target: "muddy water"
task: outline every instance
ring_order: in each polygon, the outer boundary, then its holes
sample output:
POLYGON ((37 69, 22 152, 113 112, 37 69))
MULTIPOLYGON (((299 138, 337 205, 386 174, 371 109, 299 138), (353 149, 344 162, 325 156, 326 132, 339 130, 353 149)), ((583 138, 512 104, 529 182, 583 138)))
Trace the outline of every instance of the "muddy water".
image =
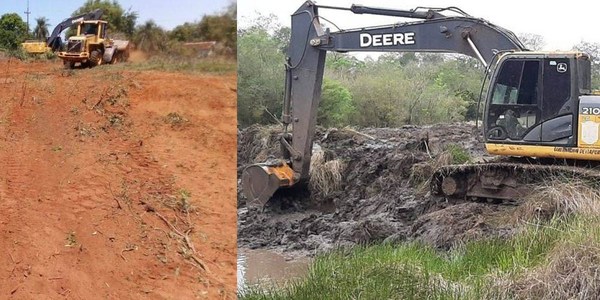
POLYGON ((294 257, 296 258, 286 257, 276 252, 265 250, 253 250, 240 248, 242 249, 238 249, 237 274, 237 281, 238 293, 242 293, 246 288, 259 285, 263 287, 283 284, 287 281, 299 278, 303 276, 307 273, 308 267, 311 259, 307 257, 294 257))

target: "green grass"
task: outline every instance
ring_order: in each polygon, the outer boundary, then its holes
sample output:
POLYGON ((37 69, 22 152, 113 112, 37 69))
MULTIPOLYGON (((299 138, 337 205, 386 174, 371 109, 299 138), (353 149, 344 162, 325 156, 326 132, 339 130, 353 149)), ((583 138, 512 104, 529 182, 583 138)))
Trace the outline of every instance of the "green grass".
POLYGON ((447 150, 450 154, 451 158, 453 164, 462 164, 467 163, 472 161, 472 158, 468 151, 461 146, 456 144, 449 144, 447 147, 446 152, 447 150))
MULTIPOLYGON (((529 278, 544 280, 544 276, 535 274, 548 271, 547 265, 553 265, 564 255, 557 255, 557 250, 582 244, 600 246, 600 218, 578 216, 567 219, 554 219, 546 225, 527 224, 522 231, 509 239, 494 239, 469 242, 447 252, 439 252, 429 247, 414 243, 395 245, 388 244, 354 248, 350 250, 340 250, 317 257, 311 266, 306 277, 275 288, 252 288, 240 295, 240 299, 470 299, 519 298, 510 287, 531 284, 529 278)), ((558 292, 550 295, 565 295, 558 292)))

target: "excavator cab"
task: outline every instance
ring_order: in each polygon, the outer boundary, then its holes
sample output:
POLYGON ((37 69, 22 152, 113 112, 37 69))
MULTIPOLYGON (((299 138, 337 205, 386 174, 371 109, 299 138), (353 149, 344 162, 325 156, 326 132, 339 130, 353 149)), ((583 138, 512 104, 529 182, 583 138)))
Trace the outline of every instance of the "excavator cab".
POLYGON ((512 53, 504 55, 499 61, 491 80, 485 114, 486 140, 490 143, 527 144, 533 143, 557 146, 572 146, 576 144, 573 128, 577 120, 577 104, 579 96, 585 93, 589 93, 589 73, 590 61, 588 56, 581 53, 574 52, 557 54, 529 53, 512 53))
POLYGON ((106 38, 106 34, 107 22, 99 20, 92 20, 88 21, 84 21, 78 24, 77 36, 88 36, 92 35, 96 40, 98 40, 106 38))
POLYGON ((525 52, 514 52, 501 55, 491 77, 484 114, 484 135, 487 150, 493 154, 534 157, 581 158, 581 157, 564 157, 554 149, 569 148, 573 149, 581 145, 581 137, 577 134, 584 118, 579 117, 582 97, 588 102, 598 101, 591 93, 591 61, 587 54, 579 52, 551 52, 547 53, 525 52), (506 153, 501 149, 513 149, 506 153))

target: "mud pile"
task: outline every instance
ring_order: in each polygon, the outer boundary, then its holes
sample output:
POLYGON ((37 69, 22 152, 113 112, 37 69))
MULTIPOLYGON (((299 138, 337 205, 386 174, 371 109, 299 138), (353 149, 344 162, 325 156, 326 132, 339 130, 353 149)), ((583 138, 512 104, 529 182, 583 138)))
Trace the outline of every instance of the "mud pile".
MULTIPOLYGON (((365 129, 358 131, 350 129, 319 129, 314 139, 315 147, 327 161, 339 160, 343 166, 340 187, 327 193, 318 190, 311 184, 306 188, 287 190, 277 194, 264 209, 248 208, 238 186, 238 247, 257 248, 268 248, 286 251, 324 251, 332 248, 384 241, 391 242, 414 240, 425 242, 439 248, 448 248, 458 242, 486 236, 502 236, 510 234, 513 230, 505 221, 507 211, 515 207, 465 202, 451 202, 429 195, 427 184, 424 180, 452 146, 462 148, 473 158, 484 157, 483 144, 478 139, 479 135, 472 124, 458 123, 431 126, 365 129)), ((238 173, 248 164, 279 157, 278 128, 253 126, 238 132, 238 173)))

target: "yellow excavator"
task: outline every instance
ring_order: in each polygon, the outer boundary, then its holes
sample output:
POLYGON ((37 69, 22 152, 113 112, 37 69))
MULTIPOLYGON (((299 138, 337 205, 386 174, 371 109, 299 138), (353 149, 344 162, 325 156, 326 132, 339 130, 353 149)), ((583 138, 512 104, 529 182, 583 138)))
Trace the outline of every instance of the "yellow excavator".
POLYGON ((485 101, 483 120, 483 132, 486 150, 491 154, 521 159, 465 165, 446 165, 435 171, 430 180, 432 193, 448 198, 483 198, 501 201, 519 200, 530 192, 529 184, 535 184, 552 174, 600 181, 600 172, 585 167, 591 162, 600 160, 600 97, 591 93, 591 62, 588 54, 574 51, 562 52, 545 52, 529 51, 511 31, 479 18, 474 18, 456 7, 400 10, 353 5, 349 8, 317 5, 308 0, 292 16, 291 37, 286 60, 286 84, 282 120, 284 131, 280 138, 283 156, 278 160, 247 166, 242 173, 242 187, 248 206, 264 206, 278 189, 291 187, 308 180, 314 133, 327 51, 429 52, 458 53, 477 58, 486 68, 486 77, 489 81, 485 101), (387 25, 332 31, 321 26, 318 9, 344 10, 354 13, 411 18, 416 21, 387 25))

